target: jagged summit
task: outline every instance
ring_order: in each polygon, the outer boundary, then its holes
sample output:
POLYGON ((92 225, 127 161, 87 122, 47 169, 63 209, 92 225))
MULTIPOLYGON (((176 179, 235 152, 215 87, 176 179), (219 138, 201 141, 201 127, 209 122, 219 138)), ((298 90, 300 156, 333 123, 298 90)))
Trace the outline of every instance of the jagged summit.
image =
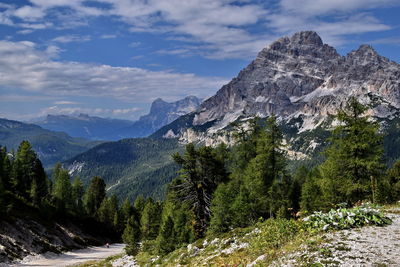
POLYGON ((301 45, 307 45, 322 46, 323 44, 323 42, 321 38, 316 32, 312 31, 303 31, 301 32, 295 33, 290 39, 291 43, 295 43, 301 45))
MULTIPOLYGON (((312 129, 326 119, 329 114, 334 114, 350 96, 355 96, 363 103, 371 105, 370 113, 377 117, 386 118, 400 113, 400 65, 381 56, 369 45, 361 45, 359 49, 351 52, 345 57, 337 53, 336 49, 324 43, 318 34, 312 31, 304 31, 296 33, 290 37, 284 37, 279 39, 263 49, 254 60, 233 79, 219 90, 215 95, 203 102, 197 112, 191 115, 191 125, 200 129, 206 129, 206 134, 215 133, 223 129, 235 120, 250 117, 255 115, 265 117, 273 113, 283 120, 289 120, 293 118, 300 118, 304 122, 298 126, 301 131, 312 129)), ((194 141, 193 132, 189 139, 187 132, 189 128, 187 122, 185 127, 174 130, 172 135, 167 126, 162 130, 169 131, 171 136, 179 135, 184 139, 194 141)), ((184 121, 190 120, 188 116, 184 121)))

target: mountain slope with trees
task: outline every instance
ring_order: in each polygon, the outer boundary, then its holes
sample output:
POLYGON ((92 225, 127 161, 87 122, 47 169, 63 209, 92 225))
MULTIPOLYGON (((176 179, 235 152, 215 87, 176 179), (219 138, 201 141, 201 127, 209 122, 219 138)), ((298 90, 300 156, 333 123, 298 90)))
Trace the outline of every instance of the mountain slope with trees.
POLYGON ((86 185, 93 176, 100 176, 104 178, 108 188, 107 194, 117 194, 120 199, 128 198, 133 201, 140 194, 157 199, 162 199, 165 195, 166 186, 172 179, 176 177, 177 166, 173 161, 171 155, 177 151, 181 151, 184 148, 174 139, 165 140, 163 139, 139 138, 135 139, 125 139, 115 142, 108 142, 97 146, 83 153, 64 162, 63 166, 70 171, 71 175, 79 175, 86 185))
POLYGON ((51 166, 58 162, 66 160, 95 146, 101 142, 94 142, 78 138, 74 138, 62 132, 55 132, 41 128, 41 127, 33 124, 29 124, 11 120, 0 119, 0 145, 6 147, 10 153, 18 148, 19 144, 24 140, 29 141, 32 145, 38 156, 46 168, 51 166))
POLYGON ((50 180, 46 174, 41 162, 28 141, 22 141, 13 157, 4 147, 0 147, 0 258, 0 262, 7 262, 27 256, 47 252, 60 252, 68 249, 79 248, 89 245, 98 245, 115 240, 119 240, 121 231, 124 224, 123 217, 119 216, 119 209, 116 197, 106 197, 104 180, 95 176, 91 181, 89 187, 85 189, 80 179, 76 176, 71 184, 70 174, 57 163, 50 180))

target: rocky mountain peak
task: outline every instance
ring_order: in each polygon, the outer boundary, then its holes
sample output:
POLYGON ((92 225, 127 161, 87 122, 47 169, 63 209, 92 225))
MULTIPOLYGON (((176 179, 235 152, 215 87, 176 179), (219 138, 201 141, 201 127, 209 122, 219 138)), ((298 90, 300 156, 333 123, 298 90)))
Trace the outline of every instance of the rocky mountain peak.
POLYGON ((150 114, 156 113, 159 112, 164 109, 168 107, 169 103, 160 98, 158 98, 152 102, 150 110, 150 114))
POLYGON ((294 44, 305 45, 318 46, 322 46, 323 44, 323 42, 321 38, 316 32, 312 31, 303 31, 301 32, 296 33, 290 38, 290 42, 294 44))
POLYGON ((254 62, 257 64, 264 64, 271 61, 275 62, 282 61, 286 61, 290 58, 300 58, 307 57, 312 60, 317 59, 326 60, 330 60, 339 58, 340 56, 334 48, 326 44, 324 44, 320 36, 316 32, 312 31, 302 31, 304 32, 299 32, 290 37, 284 37, 279 39, 268 46, 261 51, 254 62))
MULTIPOLYGON (((223 129, 232 122, 242 118, 247 118, 255 115, 265 117, 273 113, 284 120, 301 117, 304 123, 299 126, 302 130, 311 129, 320 123, 329 115, 334 113, 343 106, 350 96, 356 96, 362 103, 371 105, 370 114, 381 118, 400 114, 400 65, 381 56, 369 45, 362 45, 356 50, 344 57, 338 54, 335 48, 323 43, 319 35, 311 30, 297 33, 290 37, 283 37, 264 48, 252 62, 227 84, 222 87, 215 95, 203 102, 198 110, 192 116, 192 126, 205 129, 199 125, 214 125, 207 128, 207 133, 215 133, 223 129)), ((179 134, 174 130, 174 135, 179 134)))
POLYGON ((382 62, 382 61, 386 62, 389 60, 381 56, 375 51, 373 47, 369 45, 363 44, 358 49, 353 51, 348 54, 348 59, 355 61, 359 64, 363 64, 370 63, 374 64, 382 62))
POLYGON ((378 54, 372 46, 366 44, 362 44, 355 52, 356 54, 361 55, 378 55, 378 54))

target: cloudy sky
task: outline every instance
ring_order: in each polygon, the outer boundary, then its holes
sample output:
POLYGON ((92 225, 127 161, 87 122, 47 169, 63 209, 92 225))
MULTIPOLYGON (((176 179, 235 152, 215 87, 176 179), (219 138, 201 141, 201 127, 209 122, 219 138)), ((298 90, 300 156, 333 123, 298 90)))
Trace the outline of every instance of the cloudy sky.
POLYGON ((0 117, 22 120, 28 120, 48 114, 74 114, 85 113, 96 116, 133 119, 148 112, 150 102, 159 97, 171 102, 191 94, 204 98, 212 95, 251 61, 261 49, 277 38, 302 30, 316 30, 322 37, 324 42, 334 46, 344 55, 364 43, 372 44, 379 53, 400 63, 400 0, 184 0, 0 0, 0 117))

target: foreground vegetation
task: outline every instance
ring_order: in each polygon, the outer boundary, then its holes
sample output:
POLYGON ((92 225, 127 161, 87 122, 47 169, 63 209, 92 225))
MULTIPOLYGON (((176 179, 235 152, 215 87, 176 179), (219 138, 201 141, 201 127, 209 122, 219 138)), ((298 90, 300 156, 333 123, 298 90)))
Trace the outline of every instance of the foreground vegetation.
MULTIPOLYGON (((316 211, 328 211, 339 206, 351 207, 362 201, 369 201, 373 203, 390 203, 399 199, 400 193, 400 162, 396 163, 388 170, 384 163, 383 136, 379 131, 379 124, 365 115, 367 108, 352 97, 345 109, 339 111, 337 116, 338 126, 332 131, 327 148, 322 155, 324 159, 320 165, 312 169, 301 167, 293 173, 289 173, 287 166, 288 161, 283 142, 283 136, 275 117, 271 116, 263 126, 257 119, 248 121, 246 126, 233 125, 236 129, 236 145, 230 148, 223 145, 215 148, 187 145, 185 153, 172 156, 176 163, 181 166, 180 176, 170 183, 166 201, 151 204, 151 199, 146 201, 146 208, 136 213, 138 217, 131 219, 124 233, 124 240, 127 244, 127 253, 131 255, 138 254, 138 261, 146 262, 147 258, 163 259, 166 265, 177 257, 184 263, 186 245, 195 242, 199 246, 210 243, 217 237, 231 231, 237 231, 239 237, 245 239, 251 236, 251 231, 265 227, 265 234, 255 234, 251 242, 259 242, 260 248, 273 253, 279 248, 293 243, 311 234, 309 229, 339 229, 372 223, 383 224, 390 223, 386 218, 366 208, 332 211, 326 215, 314 214, 308 218, 308 223, 298 221, 294 219, 309 215, 316 211), (345 216, 346 220, 330 223, 329 219, 336 219, 345 216), (309 227, 311 222, 316 225, 309 227)), ((246 247, 241 247, 234 241, 225 241, 224 246, 233 242, 238 248, 238 262, 245 259, 247 263, 254 260, 246 247)), ((235 260, 225 259, 223 254, 215 256, 215 263, 236 264, 235 260)), ((226 247, 206 247, 214 253, 221 253, 226 247)), ((244 242, 251 248, 253 243, 244 242)))
POLYGON ((200 239, 189 245, 176 250, 169 254, 161 257, 147 252, 140 252, 136 257, 137 263, 141 266, 244 266, 255 262, 261 266, 266 266, 274 262, 283 256, 289 254, 296 252, 305 246, 309 246, 319 250, 318 245, 326 241, 324 233, 327 231, 346 228, 347 229, 370 225, 384 226, 390 223, 390 219, 383 215, 381 211, 375 208, 368 206, 355 207, 357 208, 345 209, 342 208, 330 211, 326 213, 317 212, 302 220, 288 219, 276 219, 272 218, 249 227, 243 228, 237 228, 226 233, 210 235, 205 238, 200 239), (349 222, 348 216, 353 217, 354 213, 355 220, 349 222), (327 224, 340 227, 323 227, 327 224), (345 220, 347 223, 343 227, 345 220), (375 220, 371 218, 375 216, 375 220))
POLYGON ((184 154, 174 153, 173 160, 180 167, 179 176, 170 183, 165 201, 156 201, 151 198, 137 197, 133 204, 127 199, 120 206, 115 196, 106 197, 104 181, 99 177, 94 177, 86 191, 79 178, 75 177, 72 185, 68 172, 59 165, 54 168, 52 181, 47 178, 28 142, 22 143, 15 156, 10 157, 5 149, 1 149, 0 204, 4 209, 3 216, 12 212, 13 204, 5 195, 10 194, 37 208, 42 214, 51 218, 58 216, 90 217, 115 233, 122 234, 128 255, 136 255, 139 263, 153 262, 166 265, 181 264, 196 265, 206 257, 213 265, 249 263, 262 256, 262 261, 269 262, 279 255, 300 245, 303 239, 317 241, 319 230, 351 228, 369 224, 384 225, 391 222, 377 211, 367 208, 344 209, 336 210, 337 207, 353 207, 363 201, 378 203, 391 203, 400 199, 400 161, 389 168, 384 164, 383 137, 379 130, 379 124, 365 115, 367 108, 354 99, 350 99, 346 108, 339 111, 337 116, 338 126, 332 131, 327 148, 322 155, 324 159, 321 164, 312 169, 300 166, 294 173, 288 172, 288 161, 282 134, 275 117, 271 116, 264 125, 257 119, 247 121, 244 125, 232 125, 236 130, 236 145, 229 148, 224 145, 213 148, 187 144, 184 154), (327 213, 312 213, 313 211, 331 211, 327 213), (311 215, 304 221, 298 219, 311 215))

